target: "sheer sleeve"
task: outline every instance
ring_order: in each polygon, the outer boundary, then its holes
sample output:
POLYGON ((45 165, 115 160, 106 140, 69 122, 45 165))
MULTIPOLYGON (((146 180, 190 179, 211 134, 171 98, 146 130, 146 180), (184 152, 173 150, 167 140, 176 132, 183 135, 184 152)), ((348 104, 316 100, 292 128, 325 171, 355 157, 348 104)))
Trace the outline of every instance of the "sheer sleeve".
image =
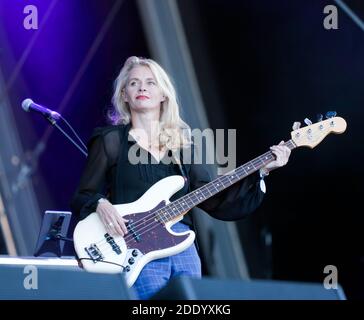
POLYGON ((72 212, 81 219, 83 219, 88 215, 96 210, 97 202, 100 198, 105 198, 104 190, 105 188, 107 171, 110 163, 110 158, 107 151, 105 131, 103 128, 96 128, 93 133, 88 143, 88 155, 85 167, 81 177, 79 185, 72 199, 70 204, 72 212))
MULTIPOLYGON (((198 207, 206 212, 213 217, 220 220, 231 221, 238 220, 243 218, 258 208, 263 200, 264 194, 260 187, 260 177, 258 172, 255 173, 236 183, 210 198, 199 204, 198 207)), ((215 179, 217 176, 211 173, 214 172, 213 168, 203 164, 191 164, 190 169, 190 186, 192 191, 215 179)))

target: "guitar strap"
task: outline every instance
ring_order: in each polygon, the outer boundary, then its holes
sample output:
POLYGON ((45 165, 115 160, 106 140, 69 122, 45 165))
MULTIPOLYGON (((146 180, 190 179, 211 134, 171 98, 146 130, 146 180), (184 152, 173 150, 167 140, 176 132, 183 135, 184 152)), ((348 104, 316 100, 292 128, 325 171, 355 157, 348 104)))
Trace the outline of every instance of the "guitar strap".
MULTIPOLYGON (((187 193, 189 193, 191 192, 190 188, 190 184, 189 180, 187 176, 187 171, 184 163, 183 156, 183 152, 181 148, 180 153, 180 157, 181 161, 177 161, 181 173, 184 178, 185 181, 188 185, 187 193)), ((198 252, 199 252, 199 247, 197 237, 197 230, 194 218, 193 212, 194 208, 192 208, 188 214, 191 220, 192 226, 192 228, 196 235, 195 241, 195 245, 198 252)), ((193 145, 190 147, 193 148, 193 145)), ((193 159, 193 157, 190 158, 193 159)))

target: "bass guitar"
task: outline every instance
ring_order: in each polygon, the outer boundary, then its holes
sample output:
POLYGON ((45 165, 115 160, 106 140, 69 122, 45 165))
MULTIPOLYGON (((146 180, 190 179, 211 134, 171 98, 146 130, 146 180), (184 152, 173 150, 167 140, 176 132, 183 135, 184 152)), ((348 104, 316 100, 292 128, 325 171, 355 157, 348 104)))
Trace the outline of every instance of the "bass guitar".
MULTIPOLYGON (((150 261, 179 253, 186 249, 194 242, 195 233, 191 231, 176 233, 170 228, 181 219, 190 209, 265 166, 276 157, 269 151, 204 185, 199 188, 172 202, 169 201, 170 197, 184 186, 184 178, 178 175, 170 176, 159 181, 146 191, 143 196, 134 202, 126 204, 114 205, 118 213, 127 220, 128 233, 125 237, 119 236, 111 236, 106 230, 97 213, 92 213, 77 224, 73 234, 75 250, 80 261, 85 271, 104 273, 124 273, 128 287, 133 285, 142 269, 150 261)), ((346 130, 346 121, 340 117, 333 117, 291 132, 291 139, 283 143, 291 149, 304 146, 313 148, 317 145, 330 133, 340 134, 346 130)))

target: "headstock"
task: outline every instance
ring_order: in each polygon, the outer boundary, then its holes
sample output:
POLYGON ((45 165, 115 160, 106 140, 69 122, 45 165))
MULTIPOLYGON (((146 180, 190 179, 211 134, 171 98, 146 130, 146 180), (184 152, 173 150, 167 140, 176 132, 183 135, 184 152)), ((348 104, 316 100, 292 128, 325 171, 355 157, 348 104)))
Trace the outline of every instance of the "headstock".
MULTIPOLYGON (((291 137, 297 147, 304 146, 308 147, 313 148, 317 145, 330 133, 339 134, 343 133, 346 129, 347 125, 345 120, 340 117, 336 117, 336 112, 329 112, 325 115, 328 119, 312 124, 306 126, 298 129, 296 125, 295 130, 291 132, 291 137)), ((305 119, 306 124, 313 123, 310 121, 306 121, 309 119, 305 119)))

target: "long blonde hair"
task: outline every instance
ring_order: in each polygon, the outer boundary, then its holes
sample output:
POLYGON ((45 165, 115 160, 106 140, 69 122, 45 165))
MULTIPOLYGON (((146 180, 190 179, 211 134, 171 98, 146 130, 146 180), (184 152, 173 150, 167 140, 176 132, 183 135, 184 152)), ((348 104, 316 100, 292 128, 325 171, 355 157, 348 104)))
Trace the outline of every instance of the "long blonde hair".
POLYGON ((131 115, 130 106, 124 100, 122 95, 127 83, 130 72, 134 67, 139 65, 149 67, 155 78, 158 85, 161 89, 165 99, 161 104, 161 109, 159 123, 159 147, 168 149, 173 151, 182 148, 191 146, 191 128, 181 119, 179 111, 179 106, 175 89, 170 78, 160 65, 151 59, 143 58, 132 56, 127 59, 114 83, 114 94, 112 100, 114 111, 109 117, 114 124, 127 124, 131 122, 131 115))

